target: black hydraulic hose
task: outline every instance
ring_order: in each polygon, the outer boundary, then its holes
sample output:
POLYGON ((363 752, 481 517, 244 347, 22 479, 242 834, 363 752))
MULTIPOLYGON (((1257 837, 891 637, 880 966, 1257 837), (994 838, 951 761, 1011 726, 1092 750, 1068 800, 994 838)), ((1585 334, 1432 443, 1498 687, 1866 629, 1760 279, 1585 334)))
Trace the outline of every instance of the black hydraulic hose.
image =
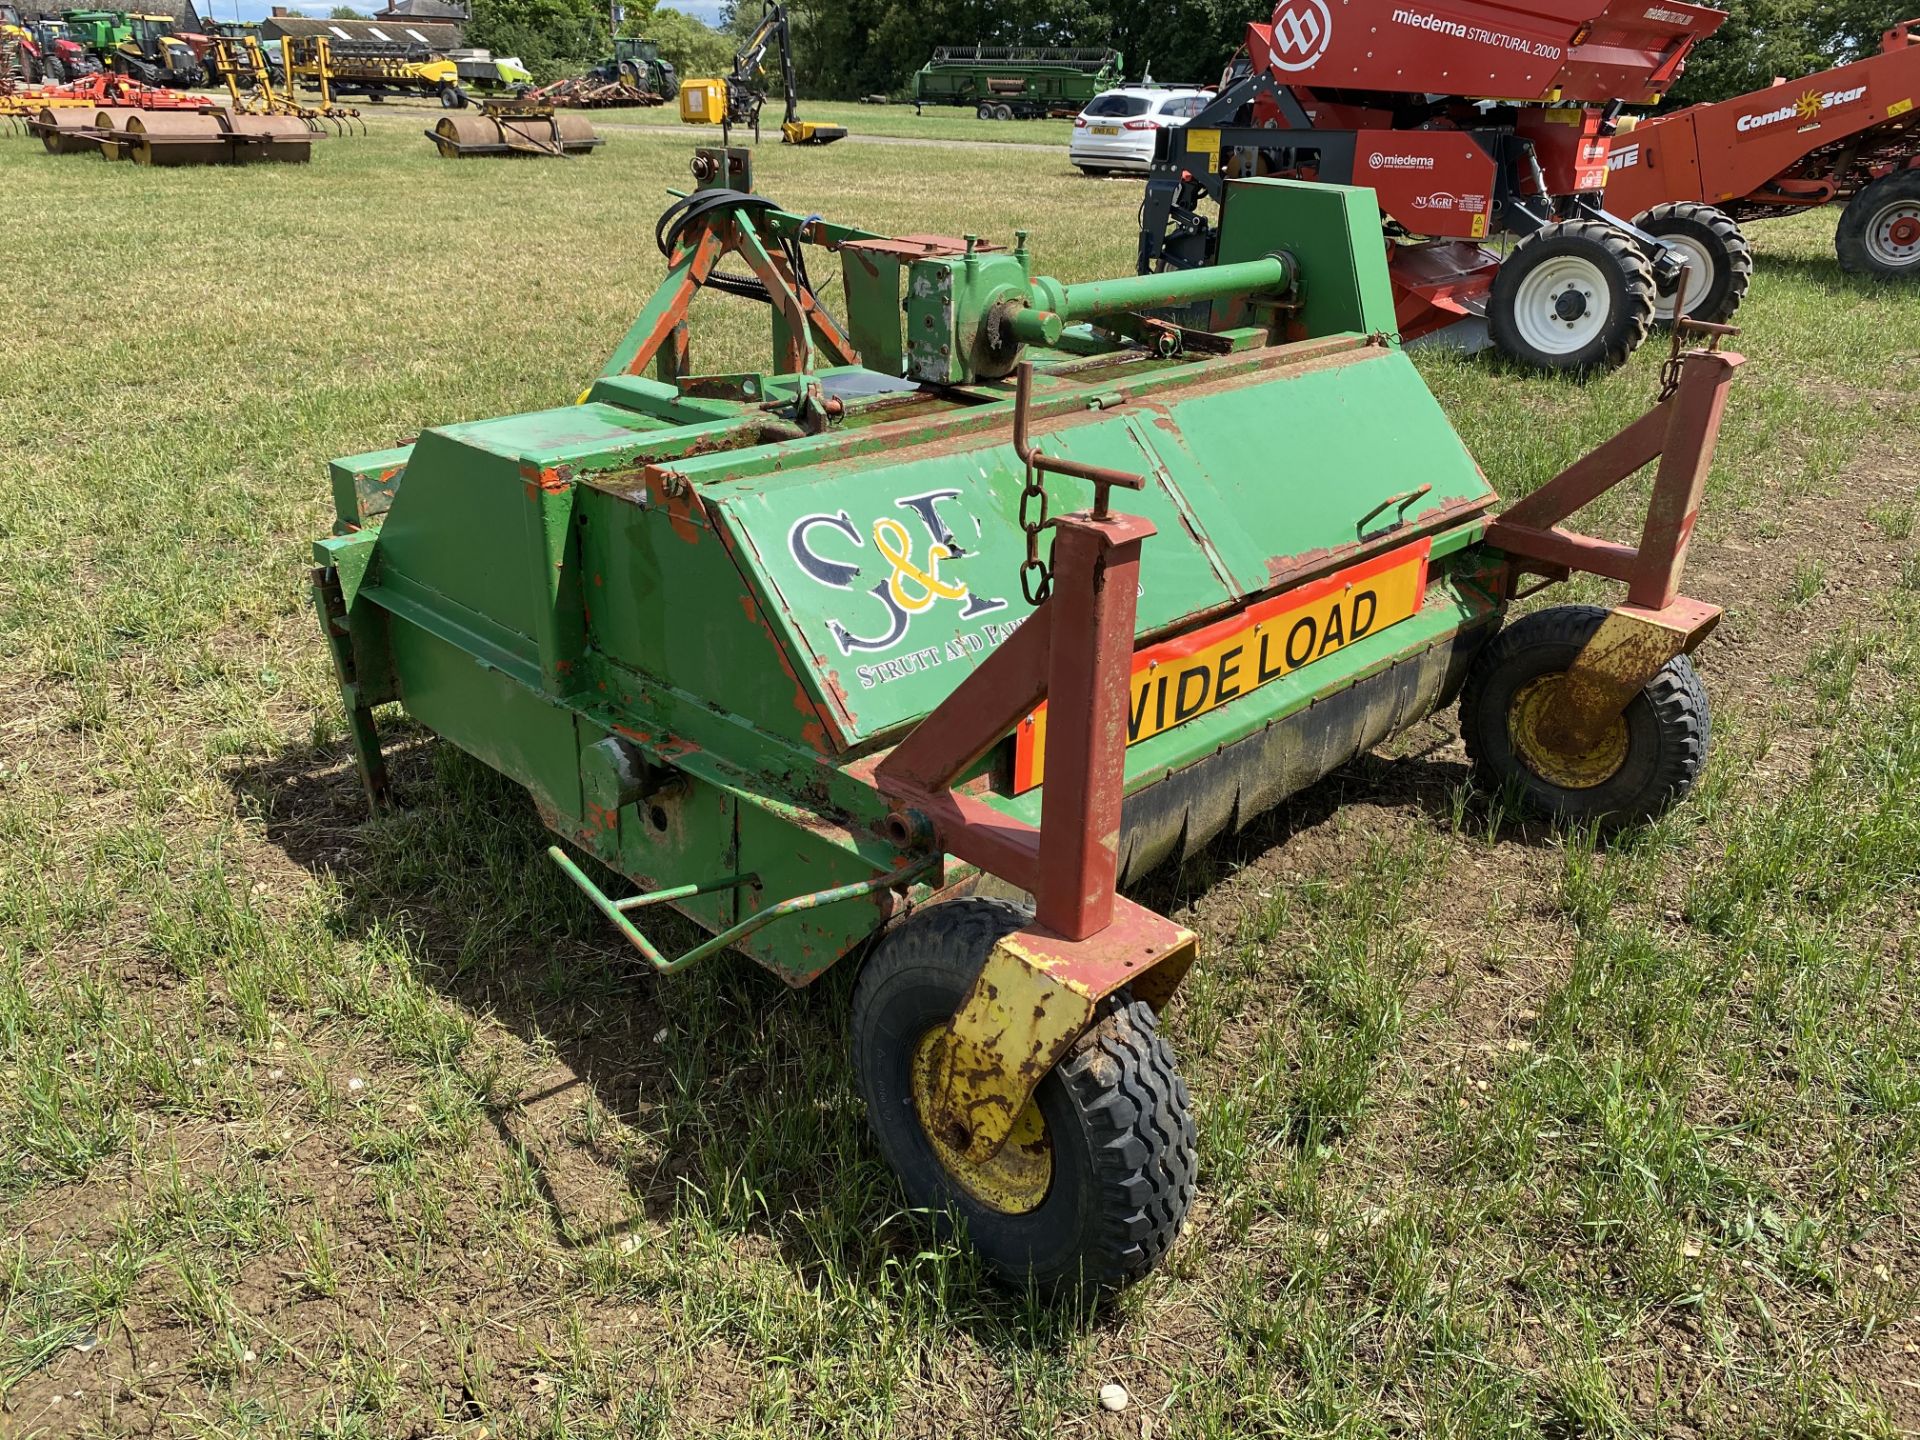
MULTIPOLYGON (((688 232, 718 212, 729 210, 773 211, 779 206, 767 197, 725 188, 714 188, 697 191, 680 199, 663 211, 656 225, 656 243, 662 255, 670 258, 681 246, 688 232)), ((708 275, 704 285, 722 292, 772 304, 772 295, 757 276, 741 276, 715 271, 708 275)), ((783 237, 779 243, 801 292, 812 292, 802 246, 796 237, 783 237)))

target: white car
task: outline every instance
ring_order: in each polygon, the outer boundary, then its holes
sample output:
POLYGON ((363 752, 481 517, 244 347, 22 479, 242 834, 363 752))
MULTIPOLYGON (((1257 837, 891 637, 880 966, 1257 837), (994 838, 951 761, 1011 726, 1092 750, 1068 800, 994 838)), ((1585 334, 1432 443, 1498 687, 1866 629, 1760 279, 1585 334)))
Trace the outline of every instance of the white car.
POLYGON ((1183 126, 1213 99, 1211 92, 1201 90, 1152 87, 1126 87, 1105 92, 1091 101, 1075 119, 1069 160, 1089 175, 1121 170, 1144 172, 1151 166, 1158 130, 1183 126))

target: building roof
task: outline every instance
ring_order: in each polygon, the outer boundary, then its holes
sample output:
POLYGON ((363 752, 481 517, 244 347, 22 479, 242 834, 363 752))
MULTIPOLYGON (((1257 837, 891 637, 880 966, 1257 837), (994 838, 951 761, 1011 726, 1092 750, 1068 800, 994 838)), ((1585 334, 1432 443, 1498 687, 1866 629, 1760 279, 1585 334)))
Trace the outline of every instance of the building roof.
POLYGON ((335 40, 361 40, 403 45, 422 45, 439 54, 462 45, 461 29, 455 24, 407 18, 368 20, 329 19, 275 14, 262 22, 261 33, 263 39, 301 38, 322 36, 335 40))
POLYGON ((471 19, 469 5, 463 0, 391 0, 388 5, 375 13, 375 18, 381 20, 402 18, 464 22, 471 19))

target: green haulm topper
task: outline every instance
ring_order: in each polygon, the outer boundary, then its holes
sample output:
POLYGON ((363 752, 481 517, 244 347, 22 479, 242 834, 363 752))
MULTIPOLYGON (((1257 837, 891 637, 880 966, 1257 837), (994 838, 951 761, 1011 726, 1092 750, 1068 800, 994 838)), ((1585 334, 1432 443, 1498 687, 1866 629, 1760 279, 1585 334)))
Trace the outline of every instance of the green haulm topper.
POLYGON ((1026 240, 884 235, 787 212, 752 192, 746 151, 697 154, 696 187, 661 217, 666 279, 579 404, 429 429, 409 446, 334 462, 337 522, 312 577, 370 799, 388 798, 373 710, 387 702, 524 786, 561 842, 550 854, 654 971, 672 972, 732 946, 799 986, 859 951, 850 1055, 878 1140, 911 1202, 963 1228, 996 1272, 1046 1289, 1103 1290, 1145 1274, 1173 1244, 1195 1188, 1194 1120, 1157 1017, 1197 955, 1194 934, 1117 893, 1117 886, 1234 828, 1456 698, 1476 772, 1564 820, 1613 826, 1656 814, 1684 795, 1704 762, 1708 710, 1688 657, 1720 612, 1678 593, 1682 566, 1736 354, 1676 344, 1657 405, 1525 500, 1496 515, 1496 496, 1393 336, 1393 303, 1371 191, 1277 179, 1241 179, 1213 267, 1067 284, 1040 274, 1026 240), (764 373, 695 369, 687 308, 703 285, 760 301, 770 317, 773 363, 764 373), (1619 544, 1566 528, 1569 514, 1649 463, 1657 466, 1642 534, 1619 544), (1622 583, 1620 604, 1539 609, 1505 624, 1514 597, 1579 571, 1622 583), (712 938, 679 955, 662 954, 643 926, 659 903, 691 916, 712 938), (839 265, 838 315, 812 281, 809 258, 839 265))

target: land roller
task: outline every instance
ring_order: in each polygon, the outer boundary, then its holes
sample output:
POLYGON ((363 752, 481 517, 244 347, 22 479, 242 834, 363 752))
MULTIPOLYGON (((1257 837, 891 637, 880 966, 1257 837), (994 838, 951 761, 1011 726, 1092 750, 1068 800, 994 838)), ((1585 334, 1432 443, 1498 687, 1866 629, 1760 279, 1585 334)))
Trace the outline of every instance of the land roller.
POLYGON ((750 188, 750 151, 709 149, 657 228, 666 277, 578 404, 427 429, 410 445, 334 461, 335 527, 317 543, 313 585, 368 800, 392 803, 374 712, 388 703, 529 790, 559 866, 650 971, 669 976, 731 947, 798 987, 854 956, 850 1054, 878 1144, 912 1205, 955 1227, 1012 1284, 1084 1296, 1140 1278, 1173 1246, 1197 1183, 1193 1108, 1159 1019, 1200 951, 1197 935, 1122 894, 1120 886, 1227 833, 1455 699, 1476 774, 1572 826, 1622 827, 1661 813, 1684 797, 1706 758, 1708 703, 1689 659, 1720 611, 1680 592, 1684 560, 1737 355, 1717 348, 1726 327, 1677 329, 1660 400, 1617 435, 1505 511, 1398 342, 1376 198, 1369 189, 1266 177, 1233 180, 1218 265, 1071 284, 1042 274, 1026 237, 891 236, 784 210, 750 188), (697 369, 689 307, 704 286, 766 305, 773 357, 765 371, 697 369), (1641 532, 1629 544, 1582 534, 1561 522, 1647 465, 1655 466, 1641 532), (1508 611, 1517 597, 1579 572, 1619 583, 1618 603, 1508 611), (710 938, 669 954, 646 917, 662 904, 694 919, 710 938), (807 260, 839 269, 836 314, 807 260))

